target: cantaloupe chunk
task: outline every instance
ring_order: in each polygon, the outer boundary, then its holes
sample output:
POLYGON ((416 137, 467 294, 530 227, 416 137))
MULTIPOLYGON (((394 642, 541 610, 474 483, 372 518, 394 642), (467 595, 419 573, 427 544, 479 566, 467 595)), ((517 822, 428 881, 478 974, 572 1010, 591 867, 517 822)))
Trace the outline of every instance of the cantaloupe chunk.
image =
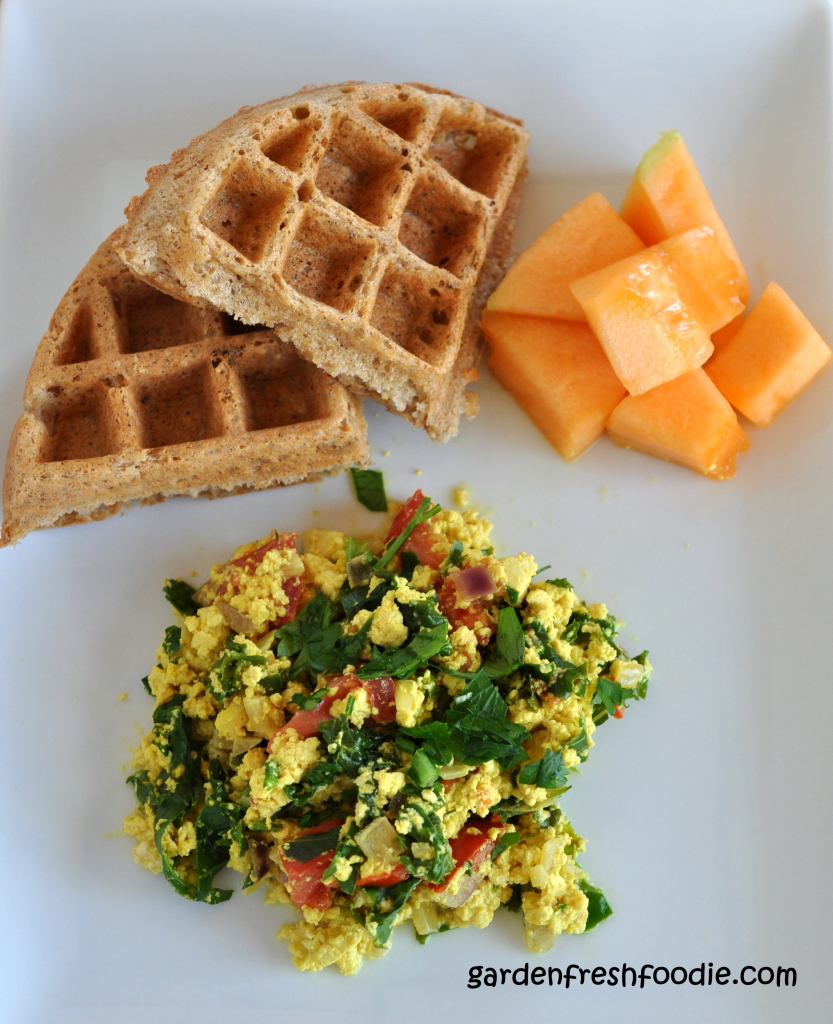
POLYGON ((642 394, 699 366, 711 355, 713 347, 707 333, 684 306, 668 267, 658 250, 647 249, 576 281, 570 287, 582 307, 616 374, 632 395, 642 394))
POLYGON ((618 445, 634 448, 648 454, 683 465, 709 477, 724 480, 734 475, 736 455, 750 448, 750 441, 738 422, 735 412, 702 369, 696 369, 639 396, 628 396, 613 410, 607 426, 610 437, 618 445))
POLYGON ((721 392, 735 408, 759 427, 766 427, 804 390, 833 357, 831 350, 786 292, 775 283, 770 283, 736 334, 709 364, 707 372, 721 392))
POLYGON ((487 311, 482 316, 482 326, 491 349, 489 365, 496 378, 515 398, 546 437, 566 460, 572 461, 600 436, 611 412, 626 394, 593 333, 586 324, 487 311))
POLYGON ((569 290, 570 282, 643 249, 643 243, 635 232, 629 227, 601 193, 595 192, 570 209, 545 231, 518 259, 488 300, 488 310, 551 317, 582 322, 587 321, 583 311, 569 290))
POLYGON ((745 303, 741 298, 745 285, 738 276, 735 265, 726 255, 720 245, 713 229, 703 226, 670 237, 650 248, 661 255, 677 288, 681 301, 710 336, 738 317, 744 311, 745 303))
POLYGON ((714 348, 714 353, 711 359, 728 344, 738 331, 742 325, 744 321, 743 315, 740 315, 720 329, 712 332, 711 338, 714 348))
POLYGON ((680 134, 676 131, 661 132, 657 142, 645 152, 631 182, 620 211, 623 218, 636 232, 646 245, 652 245, 674 235, 704 225, 712 228, 723 250, 736 266, 741 285, 741 300, 746 303, 749 297, 748 278, 729 234, 717 212, 695 164, 680 134))

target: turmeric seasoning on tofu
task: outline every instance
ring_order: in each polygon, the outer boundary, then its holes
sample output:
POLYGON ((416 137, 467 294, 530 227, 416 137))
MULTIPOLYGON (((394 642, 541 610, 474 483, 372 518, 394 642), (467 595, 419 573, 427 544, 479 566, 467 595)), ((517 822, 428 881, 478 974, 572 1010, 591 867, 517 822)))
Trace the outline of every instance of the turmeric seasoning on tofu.
POLYGON ((385 537, 365 542, 332 530, 311 530, 302 537, 278 532, 240 548, 197 590, 182 580, 167 580, 164 592, 178 613, 178 624, 169 626, 144 686, 155 700, 153 727, 136 751, 132 776, 138 807, 125 821, 139 865, 162 874, 181 896, 212 904, 231 898, 232 890, 215 886, 215 874, 227 866, 243 874, 242 890, 264 889, 267 901, 292 904, 301 919, 280 929, 296 968, 313 971, 334 964, 346 974, 389 949, 393 927, 410 921, 419 939, 469 925, 486 927, 501 904, 522 911, 528 950, 545 952, 561 932, 582 933, 610 914, 610 906, 576 861, 585 846, 557 805, 572 773, 589 756, 597 727, 646 694, 651 667, 646 652, 631 659, 616 641, 617 623, 602 604, 585 605, 565 579, 542 579, 530 554, 496 558, 489 540, 491 525, 472 511, 444 510, 418 491, 397 510, 385 537))

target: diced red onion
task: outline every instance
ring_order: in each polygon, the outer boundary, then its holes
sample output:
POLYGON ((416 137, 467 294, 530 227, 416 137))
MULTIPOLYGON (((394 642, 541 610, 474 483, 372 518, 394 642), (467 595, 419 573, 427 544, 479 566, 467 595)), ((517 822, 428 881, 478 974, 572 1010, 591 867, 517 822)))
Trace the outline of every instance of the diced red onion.
POLYGON ((488 596, 494 593, 497 587, 490 570, 486 565, 478 564, 449 575, 448 579, 453 583, 459 596, 468 601, 488 596))

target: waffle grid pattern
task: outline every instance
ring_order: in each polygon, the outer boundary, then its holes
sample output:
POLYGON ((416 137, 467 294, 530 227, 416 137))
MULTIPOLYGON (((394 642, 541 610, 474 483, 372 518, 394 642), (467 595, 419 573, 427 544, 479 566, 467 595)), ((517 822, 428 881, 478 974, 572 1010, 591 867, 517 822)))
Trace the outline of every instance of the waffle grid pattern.
MULTIPOLYGON (((212 303, 243 319, 278 325, 301 351, 329 372, 359 380, 397 411, 432 400, 457 364, 472 293, 497 226, 524 165, 527 133, 517 124, 469 100, 415 86, 347 85, 304 93, 242 112, 193 143, 151 180, 150 190, 128 210, 130 237, 121 254, 136 271, 166 289, 172 283, 154 275, 139 254, 142 238, 152 239, 156 254, 193 299, 212 303), (177 200, 189 208, 195 250, 165 244, 152 213, 153 195, 163 194, 164 217, 174 220, 177 200), (221 139, 226 151, 220 176, 208 181, 203 155, 221 139), (309 330, 313 316, 321 327, 309 330)), ((431 429, 431 416, 422 412, 423 425, 431 429)))
POLYGON ((67 293, 38 349, 25 387, 24 408, 10 446, 4 490, 4 540, 12 539, 14 519, 30 514, 51 520, 30 525, 50 525, 67 514, 78 519, 95 518, 126 500, 156 500, 170 493, 226 493, 307 479, 368 460, 365 425, 357 403, 336 381, 302 358, 272 330, 243 325, 222 313, 185 304, 141 282, 115 255, 112 236, 99 250, 67 293), (69 480, 75 478, 81 505, 59 515, 55 511, 69 480))

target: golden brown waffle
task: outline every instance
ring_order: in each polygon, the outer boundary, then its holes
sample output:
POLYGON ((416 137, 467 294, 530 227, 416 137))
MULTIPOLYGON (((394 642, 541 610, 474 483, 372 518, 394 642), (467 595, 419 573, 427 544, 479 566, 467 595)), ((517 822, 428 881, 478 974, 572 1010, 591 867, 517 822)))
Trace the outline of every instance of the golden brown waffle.
POLYGON ((528 135, 519 123, 475 102, 425 86, 347 83, 303 91, 240 111, 173 154, 170 162, 148 172, 148 189, 128 205, 128 230, 119 253, 137 274, 178 299, 222 309, 243 322, 275 326, 299 351, 359 394, 371 394, 442 441, 456 433, 461 412, 474 412, 474 396, 465 396, 465 387, 475 376, 480 308, 508 265, 516 210, 524 173, 528 135))
POLYGON ((272 330, 246 327, 224 314, 179 302, 136 278, 114 253, 122 228, 101 246, 63 298, 37 351, 25 388, 25 411, 16 424, 8 452, 3 489, 2 544, 13 543, 32 529, 105 517, 129 501, 153 502, 174 495, 221 495, 307 480, 370 460, 360 402, 332 378, 301 357, 272 330))

